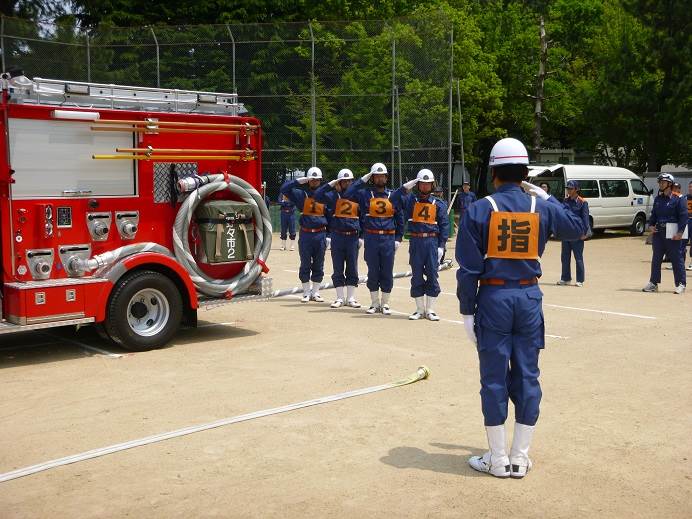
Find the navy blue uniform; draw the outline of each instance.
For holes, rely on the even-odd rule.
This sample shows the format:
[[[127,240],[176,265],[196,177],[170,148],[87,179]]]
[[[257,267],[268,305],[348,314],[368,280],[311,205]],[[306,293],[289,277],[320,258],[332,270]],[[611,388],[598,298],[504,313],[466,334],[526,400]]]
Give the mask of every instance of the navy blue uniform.
[[[332,281],[335,287],[352,286],[358,286],[358,241],[360,234],[360,217],[358,203],[344,197],[328,184],[324,184],[315,191],[315,197],[317,201],[325,204],[330,215],[331,252],[333,267]]]
[[[687,210],[688,214],[688,240],[687,242],[690,246],[690,257],[692,260],[692,195],[687,194],[683,197],[686,203]],[[684,264],[686,253],[686,243],[683,242],[682,248],[683,252],[683,264]]]
[[[394,241],[401,241],[404,230],[403,212],[391,202],[390,198],[393,191],[386,188],[381,191],[367,185],[362,179],[358,179],[344,192],[344,197],[355,201],[359,204],[361,215],[361,225],[364,232],[364,258],[368,267],[367,287],[371,293],[380,290],[385,293],[390,293],[393,287],[393,270],[395,251]]]
[[[291,240],[295,240],[296,235],[295,224],[295,205],[285,194],[280,194],[278,200],[280,207],[280,217],[281,231],[280,236],[281,240],[286,240],[288,235]]]
[[[508,397],[515,404],[516,422],[530,426],[537,422],[542,393],[539,382],[538,358],[540,349],[544,348],[544,321],[542,309],[542,293],[536,281],[542,275],[539,259],[551,234],[563,239],[575,240],[586,232],[581,221],[552,196],[546,201],[531,197],[515,184],[504,184],[490,197],[477,201],[470,207],[461,222],[456,243],[456,259],[460,266],[457,274],[458,286],[457,291],[462,315],[475,315],[475,329],[480,364],[482,408],[486,426],[502,425],[507,419]],[[512,255],[525,255],[528,259],[508,259],[502,256],[507,251]],[[490,226],[492,211],[498,211],[496,225]],[[538,224],[531,223],[537,212]],[[513,217],[511,213],[524,213]],[[535,213],[528,218],[525,213]]]
[[[476,194],[470,191],[468,193],[461,191],[457,196],[457,210],[460,220],[471,205],[472,203],[476,202],[477,198]]]
[[[670,239],[666,239],[666,223],[677,223],[677,232],[683,233],[688,224],[688,215],[686,199],[675,195],[667,196],[663,194],[659,194],[654,201],[648,225],[656,228],[652,242],[653,247],[650,282],[658,285],[661,280],[661,264],[665,253],[671,261],[673,268],[675,286],[686,285],[686,274],[680,248],[680,241]]]
[[[326,247],[326,236],[327,222],[323,205],[314,200],[314,192],[298,188],[301,184],[296,180],[289,180],[282,185],[280,192],[288,197],[291,202],[301,210],[300,224],[299,251],[300,260],[299,279],[303,283],[310,281],[321,283],[324,276],[324,259]]]
[[[392,194],[391,199],[395,204],[401,207],[410,234],[409,255],[409,262],[412,268],[411,289],[410,293],[413,298],[424,296],[437,297],[440,293],[437,248],[444,249],[449,236],[449,219],[447,213],[447,204],[438,198],[431,195],[420,195],[408,194],[407,190],[402,186]]]
[[[583,256],[584,246],[584,241],[581,239],[576,240],[562,241],[561,259],[562,269],[561,280],[566,281],[571,281],[571,258],[573,252],[576,265],[576,281],[583,283],[585,279],[585,272]],[[580,197],[573,199],[570,197],[566,197],[563,202],[564,206],[578,217],[582,221],[582,225],[585,229],[589,229],[589,211],[588,202],[584,199]]]

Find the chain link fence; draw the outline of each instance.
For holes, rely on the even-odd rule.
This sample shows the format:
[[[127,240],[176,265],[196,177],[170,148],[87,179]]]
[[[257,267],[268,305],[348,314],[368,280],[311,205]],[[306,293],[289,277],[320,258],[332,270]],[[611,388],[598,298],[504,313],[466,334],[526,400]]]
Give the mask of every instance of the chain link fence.
[[[403,18],[384,21],[291,23],[127,28],[101,27],[86,35],[68,21],[49,25],[2,17],[0,39],[3,70],[20,68],[27,76],[104,83],[238,93],[249,113],[261,119],[264,131],[263,172],[269,198],[277,199],[280,184],[293,173],[316,164],[322,168],[327,179],[335,177],[338,170],[347,166],[357,175],[365,173],[373,162],[384,162],[391,172],[390,181],[394,187],[411,178],[424,166],[432,169],[449,198],[455,158],[459,153],[455,92],[456,80],[453,76],[453,28],[443,16],[428,15],[424,18]]]

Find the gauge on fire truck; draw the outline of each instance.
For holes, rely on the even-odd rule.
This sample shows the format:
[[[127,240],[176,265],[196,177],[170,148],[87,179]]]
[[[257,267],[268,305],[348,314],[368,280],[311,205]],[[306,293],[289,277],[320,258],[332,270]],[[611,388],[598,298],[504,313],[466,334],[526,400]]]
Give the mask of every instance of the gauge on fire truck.
[[[68,228],[72,227],[72,208],[68,206],[69,207],[57,207],[57,228]]]

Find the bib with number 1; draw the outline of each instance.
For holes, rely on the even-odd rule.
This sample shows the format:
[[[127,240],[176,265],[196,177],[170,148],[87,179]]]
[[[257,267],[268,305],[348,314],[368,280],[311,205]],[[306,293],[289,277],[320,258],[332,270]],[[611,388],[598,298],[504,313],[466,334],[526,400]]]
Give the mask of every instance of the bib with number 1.
[[[390,218],[394,216],[394,208],[391,202],[388,198],[379,197],[375,197],[370,199],[369,207],[368,216],[376,218]]]
[[[487,258],[534,260],[539,259],[538,250],[540,217],[538,213],[505,212],[491,211],[488,239]]]
[[[314,198],[306,197],[304,203],[302,213],[305,216],[315,216],[317,217],[324,216],[324,212],[325,208],[324,204],[319,203],[314,200]]]
[[[434,225],[437,223],[436,220],[437,205],[433,203],[416,202],[414,206],[411,220],[415,223]]]

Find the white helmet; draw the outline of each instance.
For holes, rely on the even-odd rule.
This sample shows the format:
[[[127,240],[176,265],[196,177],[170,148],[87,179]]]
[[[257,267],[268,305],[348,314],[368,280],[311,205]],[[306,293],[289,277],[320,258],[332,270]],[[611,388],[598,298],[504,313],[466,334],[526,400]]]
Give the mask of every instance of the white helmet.
[[[342,180],[350,180],[354,179],[354,177],[353,173],[350,169],[344,168],[339,171],[337,176],[337,180],[341,181]]]
[[[310,180],[317,179],[322,179],[322,172],[320,168],[316,167],[312,167],[310,168],[309,168],[306,175]]]
[[[417,182],[431,183],[435,181],[434,176],[431,170],[427,169],[423,169],[418,172],[417,177]]]
[[[388,174],[386,166],[382,163],[376,163],[372,165],[370,172],[372,174]]]
[[[669,173],[662,173],[657,177],[657,181],[667,181],[673,183],[675,180],[673,175]]]
[[[503,138],[494,145],[491,151],[489,166],[512,165],[510,164],[529,165],[528,153],[524,145],[519,140],[512,138]]]

